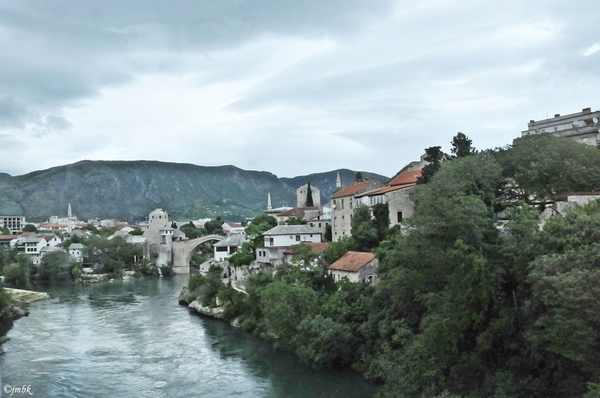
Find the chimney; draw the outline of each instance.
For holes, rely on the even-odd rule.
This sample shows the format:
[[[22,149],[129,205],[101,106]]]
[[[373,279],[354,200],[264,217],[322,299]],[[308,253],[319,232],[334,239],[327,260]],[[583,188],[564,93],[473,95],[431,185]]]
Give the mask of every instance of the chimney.
[[[591,113],[591,109],[589,106],[588,108],[584,108],[582,109],[582,113]]]
[[[560,117],[560,114],[555,114],[554,117]]]

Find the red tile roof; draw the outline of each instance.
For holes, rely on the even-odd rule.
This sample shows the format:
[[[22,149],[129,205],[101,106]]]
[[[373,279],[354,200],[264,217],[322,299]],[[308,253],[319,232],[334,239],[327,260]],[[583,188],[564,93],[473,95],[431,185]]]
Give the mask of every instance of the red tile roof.
[[[343,188],[330,197],[335,198],[353,195],[359,192],[364,189],[368,188],[369,185],[374,183],[375,180],[370,179],[362,182],[355,182],[352,184]]]
[[[387,185],[391,186],[404,185],[413,185],[417,183],[417,179],[422,176],[422,170],[413,170],[411,171],[407,171],[399,173],[390,180]]]
[[[305,244],[311,246],[312,252],[317,253],[321,253],[327,248],[328,244],[329,243],[321,242],[302,242],[302,244]],[[295,245],[286,250],[284,253],[287,254],[293,254],[293,248]]]
[[[375,255],[372,253],[364,252],[360,252],[349,251],[345,255],[335,262],[329,266],[329,270],[336,270],[350,272],[357,272],[365,266],[374,259],[375,259]]]

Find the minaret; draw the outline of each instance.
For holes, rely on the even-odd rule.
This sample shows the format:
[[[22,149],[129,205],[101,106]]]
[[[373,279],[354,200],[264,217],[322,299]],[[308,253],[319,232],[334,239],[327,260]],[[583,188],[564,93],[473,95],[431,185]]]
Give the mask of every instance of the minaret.
[[[341,180],[340,175],[338,170],[337,174],[336,183],[336,188],[340,188],[341,186]]]
[[[268,193],[268,197],[267,210],[272,210],[272,206],[270,192]]]
[[[67,216],[68,224],[67,231],[70,235],[72,232],[72,212],[71,205],[69,202],[68,207],[68,213],[67,211],[68,218]]]

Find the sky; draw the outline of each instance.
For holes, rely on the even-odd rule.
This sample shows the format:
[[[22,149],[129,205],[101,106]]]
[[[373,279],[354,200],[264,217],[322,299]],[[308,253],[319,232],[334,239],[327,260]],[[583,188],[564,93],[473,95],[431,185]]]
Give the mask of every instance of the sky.
[[[233,165],[249,170],[261,170],[288,177],[345,168],[390,176],[423,154],[425,148],[438,145],[449,153],[453,136],[462,131],[478,150],[506,146],[526,128],[528,121],[577,112],[584,108],[600,109],[600,9],[596,0],[505,0],[497,3],[486,0],[195,0],[165,1],[0,0],[0,172],[18,175],[84,160],[154,160],[210,166]]]

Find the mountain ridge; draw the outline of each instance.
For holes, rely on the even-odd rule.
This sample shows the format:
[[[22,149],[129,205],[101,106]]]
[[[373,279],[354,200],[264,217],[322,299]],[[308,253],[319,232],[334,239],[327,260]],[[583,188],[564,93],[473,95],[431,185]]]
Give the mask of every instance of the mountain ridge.
[[[356,172],[346,169],[342,169],[289,178],[280,178],[268,171],[245,170],[233,165],[213,166],[200,166],[188,163],[176,163],[151,160],[123,161],[100,161],[85,160],[74,163],[35,171],[23,175],[0,178],[0,215],[24,215],[28,221],[40,222],[52,215],[65,215],[67,206],[71,203],[75,215],[82,220],[98,218],[116,218],[132,222],[145,219],[150,211],[160,207],[167,210],[173,219],[181,220],[220,216],[225,219],[235,221],[254,216],[267,208],[267,193],[271,194],[273,207],[296,205],[295,189],[309,181],[321,190],[321,202],[325,203],[333,191],[338,171],[344,185],[352,181]],[[363,176],[378,178],[385,182],[387,177],[362,171]]]

